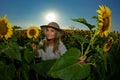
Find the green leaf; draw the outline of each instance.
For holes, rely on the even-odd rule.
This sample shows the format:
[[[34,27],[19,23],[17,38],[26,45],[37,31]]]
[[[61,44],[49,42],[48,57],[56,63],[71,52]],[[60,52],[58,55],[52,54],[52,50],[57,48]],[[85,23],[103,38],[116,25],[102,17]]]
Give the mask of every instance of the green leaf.
[[[103,65],[106,71],[107,71],[107,63],[108,65],[107,60],[109,54],[104,53],[102,48],[99,47],[99,45],[97,45],[96,49],[100,55],[99,57],[101,57],[101,60],[104,60],[102,61],[104,65]]]
[[[104,53],[103,54],[103,49],[98,46],[100,45],[97,45],[95,49],[96,49],[98,53],[102,56]]]
[[[74,38],[75,39],[79,40],[80,43],[89,43],[89,40],[82,36],[83,35],[77,34],[72,34],[72,35]]]
[[[11,64],[7,66],[6,72],[7,74],[6,75],[9,79],[8,80],[10,80],[10,79],[13,80],[13,79],[15,75],[15,65],[13,64]]]
[[[97,20],[98,22],[98,16],[92,16],[92,18]]]
[[[78,49],[74,48],[73,48],[69,50],[61,57],[61,58],[56,61],[56,62],[51,68],[49,72],[49,75],[55,78],[59,78],[65,80],[80,80],[88,77],[90,73],[90,65],[86,64],[78,64],[78,58],[79,58],[81,53],[80,52]]]
[[[19,34],[18,33],[14,33],[12,36],[12,39],[11,37],[10,42],[13,42],[18,40],[19,36],[18,37]]]
[[[21,65],[18,71],[20,71],[20,73],[21,73],[23,78],[21,79],[25,80],[29,80],[29,73],[31,70],[30,66],[32,65],[29,65],[24,62],[22,62],[22,67]]]
[[[81,53],[79,49],[75,48],[72,48],[68,50],[64,53],[66,54],[63,54],[63,58],[64,57],[72,56],[77,58],[81,56]]]
[[[34,52],[27,49],[26,48],[24,55],[24,57],[28,64],[29,63],[33,60],[33,59],[35,56]]]
[[[87,23],[86,19],[84,18],[79,18],[75,19],[71,19],[74,21],[79,22],[84,24]]]
[[[94,26],[96,25],[92,25],[88,23],[87,22],[85,18],[78,18],[76,19],[72,19],[73,21],[81,23],[85,25],[91,30],[96,27]]]
[[[82,65],[75,63],[77,64],[74,64],[70,66],[65,68],[58,71],[55,71],[51,73],[52,76],[56,78],[59,78],[65,80],[81,80],[87,78],[90,74],[90,66],[87,64],[82,64]]]
[[[13,64],[8,64],[10,65],[6,65],[0,74],[0,80],[13,80],[15,76],[15,65]]]
[[[39,63],[33,64],[32,67],[35,71],[36,72],[40,75],[44,76],[45,77],[49,75],[47,74],[52,65],[54,64],[56,60],[45,60],[47,61],[42,61]]]
[[[0,56],[2,54],[5,47],[6,46],[5,43],[0,43]]]
[[[9,46],[4,49],[4,52],[9,58],[14,59],[21,61],[21,55],[19,47],[16,43],[11,43]]]
[[[0,73],[2,69],[3,70],[5,66],[5,63],[2,61],[0,61]]]

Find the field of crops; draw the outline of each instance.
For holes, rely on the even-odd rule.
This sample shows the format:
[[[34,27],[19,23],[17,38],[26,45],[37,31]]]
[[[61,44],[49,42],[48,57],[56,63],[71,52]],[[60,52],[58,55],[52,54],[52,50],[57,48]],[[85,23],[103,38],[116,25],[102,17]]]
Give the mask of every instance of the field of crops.
[[[79,30],[65,29],[63,34],[61,38],[61,39],[68,49],[74,47],[81,49],[80,48],[80,44],[78,38],[78,37],[82,37],[81,36],[85,38],[90,40],[91,36],[90,31],[88,30]],[[27,36],[27,30],[16,30],[15,29],[14,34],[19,34],[17,35],[18,39],[17,37],[18,44],[22,46],[23,44],[24,46],[25,42],[26,44],[29,39]],[[115,42],[119,40],[120,34],[118,31],[112,31],[112,33],[111,31],[109,35],[110,35],[115,38],[114,39]],[[39,29],[39,34],[38,39],[39,41],[43,39],[44,39],[44,33],[40,30]],[[102,37],[100,41],[98,42],[103,43],[108,39],[104,37],[103,39]],[[94,33],[94,31],[91,32]],[[75,36],[76,35],[78,36]]]
[[[1,57],[0,65],[7,68],[7,73],[6,73],[11,79],[11,75],[13,80],[15,77],[20,79],[18,80],[21,80],[25,78],[27,79],[31,79],[32,80],[33,78],[37,80],[38,78],[46,80],[57,80],[61,79],[63,78],[59,77],[54,76],[55,74],[59,76],[57,72],[57,70],[53,76],[54,71],[53,74],[51,71],[51,77],[48,76],[49,69],[50,69],[55,61],[41,61],[41,59],[36,58],[35,60],[31,52],[31,48],[27,46],[29,45],[27,44],[31,41],[30,40],[27,36],[27,30],[14,30],[14,34],[12,41],[12,45],[14,45],[15,46],[11,46],[13,50],[6,51],[5,53],[1,51],[0,57]],[[103,45],[107,42],[109,38],[107,37],[108,38],[102,37],[104,38],[99,37],[93,46],[97,49],[91,49],[90,53],[86,56],[88,56],[86,61],[85,64],[80,64],[82,67],[80,69],[75,66],[73,68],[73,64],[76,64],[72,61],[75,58],[67,60],[67,62],[65,61],[63,64],[69,63],[73,63],[72,65],[67,65],[67,68],[71,67],[71,69],[67,69],[68,74],[64,73],[64,75],[67,75],[65,80],[69,80],[68,79],[67,77],[70,77],[70,75],[74,75],[74,72],[77,76],[78,75],[76,78],[79,78],[79,76],[84,76],[80,78],[82,79],[97,80],[95,79],[99,78],[99,80],[103,79],[106,80],[113,80],[120,76],[119,75],[120,69],[119,70],[120,65],[120,61],[119,63],[120,57],[119,50],[120,52],[120,36],[119,32],[115,31],[112,32],[108,35],[112,37],[113,37],[114,41],[112,45],[113,46],[108,45],[108,49],[110,47],[110,49],[106,52],[105,53],[102,45]],[[88,46],[90,42],[90,40],[92,36],[90,35],[90,31],[80,30],[64,30],[64,34],[62,35],[61,39],[67,48],[68,50],[69,51],[65,54],[69,53],[68,57],[78,55],[80,50],[81,53],[84,53]],[[42,31],[40,29],[39,31],[39,35],[37,39],[38,42],[45,37]],[[18,49],[18,46],[24,47],[26,44],[28,49]],[[2,46],[0,46],[1,50],[3,49],[3,43],[1,38],[1,42],[0,43]],[[1,80],[3,75],[4,74],[0,74]],[[14,54],[21,54],[20,56],[16,55]],[[5,64],[3,63],[2,62],[2,61],[6,61]],[[88,65],[92,66],[89,69]],[[15,76],[12,75],[12,74],[18,74]],[[3,53],[7,55],[7,56],[3,55]],[[0,69],[1,70],[4,70],[1,66],[1,68],[3,69]],[[14,36],[15,37],[17,38],[14,39]],[[58,72],[60,71],[62,70],[58,70]],[[12,73],[11,72],[10,70],[12,70]],[[63,77],[64,80],[65,78],[65,77]],[[94,33],[94,31],[91,32]],[[57,64],[56,67],[58,67]],[[78,73],[80,74],[76,74],[76,73]],[[5,73],[4,76],[6,76]],[[23,71],[28,71],[26,72]],[[111,41],[110,43],[112,43]],[[6,47],[5,45],[4,47]],[[16,45],[16,49],[15,47]],[[79,58],[78,56],[77,58]],[[6,63],[7,61],[7,65]],[[76,70],[77,68],[77,72]],[[71,74],[72,72],[73,74]],[[72,77],[74,78],[76,77]],[[76,80],[78,79],[74,79]],[[16,50],[17,49],[19,50]],[[28,68],[25,68],[26,67]],[[64,68],[63,69],[64,71]]]

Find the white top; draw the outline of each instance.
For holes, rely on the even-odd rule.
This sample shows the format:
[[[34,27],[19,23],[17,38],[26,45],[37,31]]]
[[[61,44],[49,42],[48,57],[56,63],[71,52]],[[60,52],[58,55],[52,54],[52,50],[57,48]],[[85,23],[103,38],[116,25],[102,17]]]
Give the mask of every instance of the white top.
[[[49,60],[61,58],[59,57],[64,54],[67,50],[64,44],[62,43],[61,42],[58,49],[58,53],[55,54],[53,51],[53,46],[48,46],[46,50],[46,52],[42,49],[40,49],[38,50],[39,54],[39,56],[37,56],[42,58],[42,60]],[[44,43],[40,42],[41,45],[44,45],[42,44]]]

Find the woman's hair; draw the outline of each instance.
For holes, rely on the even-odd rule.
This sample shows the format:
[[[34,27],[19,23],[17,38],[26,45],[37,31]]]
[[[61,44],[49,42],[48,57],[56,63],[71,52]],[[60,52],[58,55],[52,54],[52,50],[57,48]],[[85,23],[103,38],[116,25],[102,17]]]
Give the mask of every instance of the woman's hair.
[[[57,54],[56,53],[58,52],[59,45],[61,41],[61,33],[57,30],[55,28],[55,36],[53,49],[53,53]],[[48,46],[48,40],[46,38],[43,42],[43,46],[45,47],[43,49],[45,52]]]

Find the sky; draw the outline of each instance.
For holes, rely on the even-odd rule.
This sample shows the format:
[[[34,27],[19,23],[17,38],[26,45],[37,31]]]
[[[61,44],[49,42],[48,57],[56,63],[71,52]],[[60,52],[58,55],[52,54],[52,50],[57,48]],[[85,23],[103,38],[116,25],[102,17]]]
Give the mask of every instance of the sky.
[[[91,17],[93,16],[97,16],[97,14],[96,10],[100,9],[99,8],[99,5],[103,5],[107,6],[111,9],[112,13],[112,26],[111,30],[115,30],[120,31],[120,15],[119,17],[120,11],[120,4],[119,6],[120,0],[0,0],[0,17],[6,15],[10,23],[11,21],[12,26],[16,25],[21,27],[22,29],[26,29],[31,26],[36,26],[38,27],[42,25],[47,24],[50,22],[45,18],[48,13],[52,12],[56,15],[56,19],[55,22],[57,22],[60,26],[63,29],[67,29],[73,27],[76,29],[88,30],[88,28],[82,24],[77,22],[72,21],[71,19],[74,18],[84,18],[86,19],[88,23],[95,25],[97,25],[97,24],[96,20]]]

